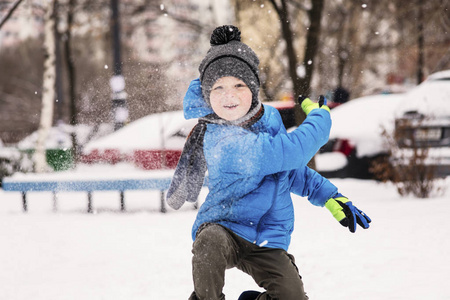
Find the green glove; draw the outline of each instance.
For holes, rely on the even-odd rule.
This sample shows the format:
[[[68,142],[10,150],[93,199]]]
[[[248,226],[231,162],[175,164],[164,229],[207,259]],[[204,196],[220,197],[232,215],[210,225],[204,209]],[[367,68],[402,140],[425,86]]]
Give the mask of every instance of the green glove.
[[[334,198],[330,198],[325,204],[325,206],[332,214],[335,219],[342,225],[349,228],[350,232],[354,233],[356,230],[356,223],[365,229],[369,228],[369,224],[371,220],[364,212],[355,207],[349,199],[339,193]]]
[[[324,109],[330,112],[330,110],[328,106],[326,106],[326,98],[322,96],[318,103],[312,101],[308,98],[306,98],[302,101],[301,102],[301,106],[306,115],[308,115],[312,110],[317,109]],[[300,96],[299,99],[300,101]]]

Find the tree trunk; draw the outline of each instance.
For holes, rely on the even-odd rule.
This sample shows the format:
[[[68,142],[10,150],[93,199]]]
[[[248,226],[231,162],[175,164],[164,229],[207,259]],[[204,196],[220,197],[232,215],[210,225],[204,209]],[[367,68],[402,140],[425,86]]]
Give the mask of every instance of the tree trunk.
[[[300,80],[300,86],[298,91],[299,95],[309,95],[310,91],[310,86],[314,68],[314,62],[317,52],[319,48],[319,41],[321,26],[321,18],[324,5],[324,0],[312,0],[312,8],[308,12],[310,22],[310,26],[307,32],[307,38],[303,64],[305,68],[305,77]]]
[[[298,105],[298,96],[302,95],[301,93],[300,78],[298,77],[297,70],[298,63],[297,56],[294,46],[293,32],[290,26],[289,12],[288,11],[286,0],[281,0],[281,5],[278,5],[275,0],[271,0],[271,2],[280,19],[282,35],[284,40],[286,44],[286,54],[288,61],[288,72],[292,82],[293,88],[293,96],[294,100]],[[300,125],[304,120],[306,116],[299,106],[295,110],[295,121],[297,125]]]
[[[417,29],[418,33],[417,38],[418,53],[417,68],[417,84],[419,84],[423,81],[424,77],[424,71],[423,73],[424,65],[424,29],[423,18],[424,20],[423,13],[423,2],[420,0],[417,3],[418,14],[417,21]]]
[[[308,12],[310,22],[310,26],[307,32],[305,52],[304,55],[303,64],[305,68],[305,77],[301,78],[298,76],[297,71],[298,66],[297,55],[294,46],[294,35],[290,25],[290,19],[287,5],[288,1],[286,0],[281,0],[279,5],[276,0],[270,0],[280,18],[282,34],[284,40],[286,44],[286,53],[288,60],[288,71],[292,81],[293,87],[293,96],[296,102],[299,96],[309,96],[310,90],[311,79],[313,75],[314,65],[313,63],[319,47],[318,45],[320,32],[321,17],[324,5],[324,0],[312,0],[312,8]],[[304,113],[299,109],[296,110],[296,123],[301,124],[305,118]]]
[[[290,22],[288,10],[286,0],[281,0],[281,6],[278,11],[279,11],[280,20],[281,24],[282,34],[286,44],[286,53],[288,60],[288,64],[289,68],[288,71],[292,81],[293,85],[294,99],[299,95],[299,78],[297,72],[298,61],[297,60],[297,55],[294,46],[293,32],[290,26]],[[275,3],[275,1],[272,2]]]
[[[44,43],[45,57],[43,79],[42,106],[41,110],[40,123],[38,131],[38,137],[34,156],[35,168],[36,173],[47,171],[48,167],[46,160],[46,142],[48,134],[53,122],[53,115],[55,96],[55,81],[56,77],[55,62],[55,37],[54,33],[55,23],[55,7],[57,0],[47,0],[47,6],[44,23],[45,21],[44,32],[45,36]]]
[[[78,124],[77,115],[78,114],[76,102],[76,73],[73,56],[72,49],[72,37],[71,33],[73,21],[73,17],[75,4],[75,0],[69,0],[68,6],[67,19],[67,30],[65,34],[64,46],[66,62],[68,73],[69,88],[70,110],[70,124],[73,130],[71,135],[72,145],[72,151],[75,165],[78,162],[80,153],[76,131],[75,126]]]

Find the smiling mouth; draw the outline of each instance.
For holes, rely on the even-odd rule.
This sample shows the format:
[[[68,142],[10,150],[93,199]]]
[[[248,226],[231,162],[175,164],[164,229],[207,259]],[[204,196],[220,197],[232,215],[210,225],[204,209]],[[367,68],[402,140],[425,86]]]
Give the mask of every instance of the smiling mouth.
[[[233,105],[225,105],[224,107],[228,109],[232,109],[237,107],[239,105],[235,104]]]

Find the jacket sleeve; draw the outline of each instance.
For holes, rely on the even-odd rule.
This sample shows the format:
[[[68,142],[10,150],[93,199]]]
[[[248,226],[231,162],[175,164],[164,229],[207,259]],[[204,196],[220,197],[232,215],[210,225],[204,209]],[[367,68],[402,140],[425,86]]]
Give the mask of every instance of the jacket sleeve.
[[[314,205],[319,206],[324,206],[326,201],[331,198],[335,196],[338,192],[337,187],[332,184],[329,180],[325,178],[315,171],[306,166],[305,167],[297,170],[293,170],[290,175],[291,191],[293,193],[303,197],[307,196],[309,201]]]
[[[268,133],[254,133],[241,128],[237,128],[227,136],[222,136],[214,147],[205,153],[209,162],[208,166],[218,167],[220,172],[248,176],[266,175],[302,168],[306,165],[320,148],[327,142],[331,126],[331,120],[329,112],[320,108],[311,112],[302,124],[296,129],[289,133],[281,133],[273,136]]]

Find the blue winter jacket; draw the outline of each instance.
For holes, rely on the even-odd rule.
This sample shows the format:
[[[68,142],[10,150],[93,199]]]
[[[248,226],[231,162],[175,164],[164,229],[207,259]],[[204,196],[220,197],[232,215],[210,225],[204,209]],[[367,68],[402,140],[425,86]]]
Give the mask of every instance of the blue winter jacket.
[[[207,163],[209,192],[197,215],[192,231],[192,236],[195,241],[196,232],[202,223],[209,222],[221,224],[248,241],[266,247],[288,249],[294,225],[294,210],[290,193],[308,197],[311,203],[318,206],[324,206],[325,202],[337,193],[337,188],[326,179],[306,165],[320,148],[327,142],[331,125],[330,113],[322,109],[313,110],[302,124],[291,133],[287,133],[279,113],[274,107],[264,105],[265,112],[262,118],[249,129],[245,129],[239,126],[229,125],[208,124],[204,139],[204,153]],[[184,114],[187,119],[203,117],[212,112],[201,96],[200,82],[194,79],[184,99]]]

